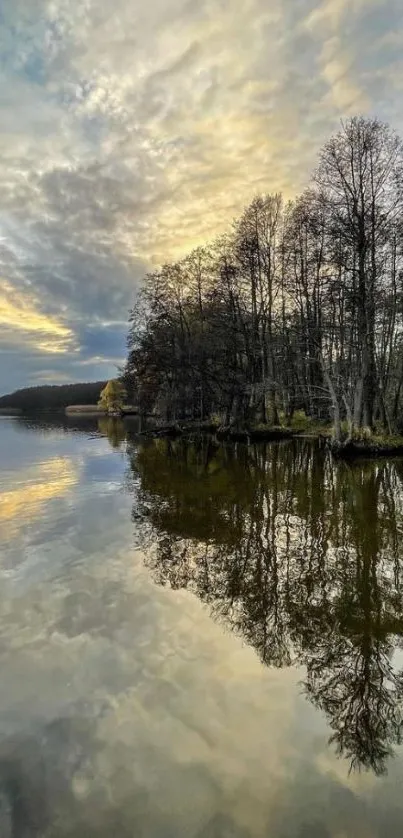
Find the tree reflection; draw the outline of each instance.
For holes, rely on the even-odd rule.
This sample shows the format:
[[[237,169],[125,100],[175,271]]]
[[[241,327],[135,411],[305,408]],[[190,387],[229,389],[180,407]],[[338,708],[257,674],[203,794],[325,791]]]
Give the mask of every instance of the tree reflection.
[[[126,429],[123,421],[115,418],[107,417],[102,417],[98,419],[98,430],[101,435],[107,437],[112,449],[119,450],[126,438]]]
[[[338,752],[349,756],[352,766],[371,768],[378,774],[385,772],[387,759],[393,754],[392,746],[401,742],[401,715],[403,692],[403,676],[393,668],[392,660],[403,625],[401,617],[402,600],[396,582],[401,572],[395,541],[396,517],[390,522],[383,518],[385,508],[393,502],[395,496],[390,494],[393,466],[367,465],[355,468],[348,476],[351,501],[342,510],[348,517],[347,541],[340,545],[340,560],[332,588],[335,593],[328,605],[327,625],[322,625],[320,641],[310,637],[304,646],[308,674],[306,690],[313,702],[325,711],[333,730],[332,741],[336,743]]]
[[[338,754],[348,756],[353,768],[362,767],[382,774],[395,745],[400,743],[403,699],[403,673],[395,666],[396,652],[402,644],[403,628],[401,579],[403,569],[398,547],[403,521],[403,463],[370,462],[353,466],[331,463],[321,448],[307,441],[246,448],[217,446],[212,440],[204,439],[196,443],[156,441],[128,449],[137,497],[135,512],[143,539],[148,534],[158,544],[148,561],[158,583],[191,590],[210,607],[212,614],[253,645],[264,664],[281,667],[297,662],[307,668],[304,689],[310,700],[326,714]]]

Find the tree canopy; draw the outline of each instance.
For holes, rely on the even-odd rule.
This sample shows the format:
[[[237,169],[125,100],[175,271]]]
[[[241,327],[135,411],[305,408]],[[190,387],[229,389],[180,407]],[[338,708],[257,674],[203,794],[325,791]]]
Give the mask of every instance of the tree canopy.
[[[126,392],[123,384],[117,379],[111,379],[101,391],[99,402],[98,401],[99,406],[108,412],[119,412],[122,408],[126,399]]]

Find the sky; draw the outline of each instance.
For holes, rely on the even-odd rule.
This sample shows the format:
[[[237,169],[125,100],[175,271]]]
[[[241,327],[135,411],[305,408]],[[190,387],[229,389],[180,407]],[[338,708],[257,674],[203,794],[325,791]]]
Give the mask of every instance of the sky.
[[[28,385],[104,379],[114,375],[124,359],[128,314],[145,273],[166,261],[175,259],[224,230],[256,193],[282,191],[287,199],[304,189],[322,144],[350,114],[376,114],[403,134],[403,0],[0,0],[0,394]]]

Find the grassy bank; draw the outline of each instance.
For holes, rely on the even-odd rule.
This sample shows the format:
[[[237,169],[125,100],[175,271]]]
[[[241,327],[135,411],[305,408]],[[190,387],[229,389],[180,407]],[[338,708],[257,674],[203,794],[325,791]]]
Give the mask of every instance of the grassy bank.
[[[330,446],[333,456],[344,459],[354,459],[360,457],[382,457],[403,456],[403,436],[397,435],[386,435],[374,433],[369,436],[354,438],[343,443],[335,440],[331,440]]]
[[[206,434],[214,435],[220,441],[242,442],[249,443],[291,439],[298,436],[308,436],[314,438],[331,436],[331,428],[323,424],[315,423],[306,417],[296,416],[291,423],[281,423],[277,425],[262,424],[225,425],[215,418],[209,419],[203,422],[193,421],[177,421],[166,424],[157,421],[155,425],[143,432],[146,436],[173,438]]]
[[[78,416],[80,415],[85,416],[105,416],[109,415],[106,409],[96,404],[91,404],[87,405],[72,405],[65,408],[65,412],[67,415]],[[121,408],[119,412],[122,418],[126,416],[138,416],[138,409],[134,406],[130,405],[126,405]]]
[[[85,417],[92,416],[106,416],[106,411],[97,405],[93,404],[87,405],[75,405],[69,406],[65,408],[65,412],[67,416],[75,416],[73,417],[81,416]]]
[[[387,435],[379,432],[371,433],[367,431],[355,435],[353,439],[348,438],[347,429],[343,427],[342,439],[338,441],[334,439],[332,426],[326,423],[317,423],[300,412],[293,417],[292,422],[275,425],[261,424],[245,425],[241,427],[221,425],[219,421],[211,419],[201,423],[192,421],[179,421],[164,425],[159,423],[143,432],[147,436],[167,438],[191,437],[206,434],[212,435],[220,441],[233,442],[241,442],[246,444],[285,440],[296,438],[320,439],[325,441],[334,456],[343,459],[350,459],[362,457],[403,456],[403,436],[397,435]]]

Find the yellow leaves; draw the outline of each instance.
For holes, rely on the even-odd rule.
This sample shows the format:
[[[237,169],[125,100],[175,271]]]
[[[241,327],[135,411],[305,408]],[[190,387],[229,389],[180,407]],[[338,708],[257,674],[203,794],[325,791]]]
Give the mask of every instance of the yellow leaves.
[[[99,406],[108,411],[119,411],[123,405],[126,395],[124,387],[119,380],[110,380],[100,394]]]

